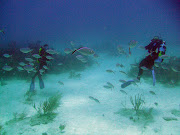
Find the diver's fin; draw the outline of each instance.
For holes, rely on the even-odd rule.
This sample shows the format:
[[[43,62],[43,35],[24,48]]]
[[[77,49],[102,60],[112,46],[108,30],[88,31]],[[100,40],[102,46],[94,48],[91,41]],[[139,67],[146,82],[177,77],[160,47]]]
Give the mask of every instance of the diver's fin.
[[[43,89],[44,87],[44,83],[42,79],[39,79],[39,83],[40,89]]]
[[[35,90],[35,86],[34,81],[31,81],[30,87],[30,91],[34,91]]]
[[[130,80],[128,81],[127,81],[121,85],[121,88],[125,88],[130,85],[134,82],[136,82],[134,80]]]

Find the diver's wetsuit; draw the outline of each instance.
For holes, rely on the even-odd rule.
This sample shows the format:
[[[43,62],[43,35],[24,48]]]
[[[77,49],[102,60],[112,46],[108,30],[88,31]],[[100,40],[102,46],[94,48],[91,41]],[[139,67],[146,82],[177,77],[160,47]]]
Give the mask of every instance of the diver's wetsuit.
[[[144,59],[140,62],[139,67],[139,71],[137,79],[140,80],[140,77],[143,73],[143,69],[140,67],[145,67],[149,69],[152,69],[154,65],[155,61],[156,60],[157,60],[160,55],[164,55],[166,50],[166,48],[164,45],[164,51],[161,51],[160,48],[162,43],[163,45],[163,41],[160,39],[152,39],[150,44],[145,47],[146,51],[147,49],[150,54],[151,55],[149,55]],[[162,62],[164,60],[162,59],[158,62]]]
[[[47,53],[45,48],[43,47],[42,46],[39,50],[39,55],[42,57],[38,59],[39,65],[38,70],[32,78],[31,87],[30,85],[30,89],[32,92],[35,88],[34,84],[35,78],[38,74],[40,88],[43,89],[44,87],[44,83],[42,79],[42,74],[41,76],[40,71],[43,67],[45,64],[47,67],[47,62],[45,61],[50,61],[45,57],[48,56],[52,56],[48,53]]]

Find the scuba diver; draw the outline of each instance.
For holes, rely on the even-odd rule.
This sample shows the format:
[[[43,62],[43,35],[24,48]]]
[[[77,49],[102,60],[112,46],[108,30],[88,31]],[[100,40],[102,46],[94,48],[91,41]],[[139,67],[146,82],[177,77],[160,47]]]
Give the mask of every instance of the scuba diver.
[[[156,80],[155,78],[154,67],[153,67],[155,62],[159,63],[163,62],[163,59],[160,57],[163,55],[165,55],[166,49],[166,45],[165,41],[164,41],[157,36],[155,36],[151,41],[149,45],[145,46],[145,49],[148,50],[149,54],[149,55],[140,62],[139,67],[139,72],[137,78],[140,82],[140,78],[143,73],[143,68],[146,68],[152,70],[153,80],[153,85],[155,85]]]
[[[47,61],[50,61],[45,57],[50,56],[52,55],[46,52],[47,48],[48,50],[48,46],[46,43],[45,45],[40,47],[39,52],[39,56],[40,54],[41,58],[39,58],[37,62],[39,63],[39,66],[37,71],[33,77],[32,76],[32,80],[30,86],[30,91],[34,91],[35,89],[35,82],[34,82],[37,75],[39,79],[39,83],[40,89],[43,89],[44,87],[44,83],[42,79],[41,71],[43,68],[43,66],[47,66]]]

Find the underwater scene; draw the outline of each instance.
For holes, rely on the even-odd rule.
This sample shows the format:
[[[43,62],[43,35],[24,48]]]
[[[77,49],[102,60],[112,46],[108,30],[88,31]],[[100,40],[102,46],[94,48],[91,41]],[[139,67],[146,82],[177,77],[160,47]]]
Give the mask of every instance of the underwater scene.
[[[0,135],[180,135],[180,24],[180,0],[0,0]]]

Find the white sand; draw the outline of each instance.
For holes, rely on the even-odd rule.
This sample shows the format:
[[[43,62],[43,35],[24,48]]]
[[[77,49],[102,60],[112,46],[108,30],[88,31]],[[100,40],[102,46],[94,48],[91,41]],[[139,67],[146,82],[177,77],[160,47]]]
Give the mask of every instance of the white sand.
[[[40,135],[45,132],[49,135],[55,135],[59,134],[59,124],[66,124],[65,135],[138,135],[142,134],[149,135],[159,134],[166,135],[171,135],[169,134],[178,135],[180,132],[180,122],[178,116],[178,121],[166,121],[161,117],[168,116],[173,116],[170,111],[173,109],[179,109],[180,99],[180,87],[169,88],[157,83],[154,88],[151,83],[147,83],[141,78],[141,84],[135,85],[131,85],[124,89],[128,94],[127,96],[120,92],[121,88],[120,89],[121,84],[118,79],[128,80],[133,78],[127,78],[127,76],[119,72],[119,70],[128,71],[130,67],[128,66],[136,61],[135,60],[132,55],[130,58],[122,57],[108,57],[104,55],[100,55],[100,58],[97,60],[101,66],[96,65],[81,72],[83,78],[79,79],[68,79],[69,74],[68,73],[56,75],[46,75],[44,79],[45,87],[43,90],[39,89],[38,79],[36,80],[36,84],[37,95],[33,97],[35,103],[39,103],[54,95],[58,91],[63,94],[60,107],[54,112],[59,113],[53,122],[43,126],[43,124],[31,127],[29,124],[28,120],[24,120],[12,125],[4,126],[5,122],[13,118],[13,113],[16,112],[22,113],[24,111],[29,115],[26,117],[30,117],[36,114],[36,110],[30,105],[24,103],[25,100],[24,95],[29,88],[29,84],[25,81],[19,80],[8,81],[6,86],[0,86],[0,120],[8,135],[15,135],[19,134],[28,135]],[[148,124],[145,129],[141,126],[135,123],[128,118],[119,114],[114,114],[122,108],[121,102],[126,100],[127,104],[127,108],[133,108],[128,97],[136,95],[139,93],[144,95],[146,104],[143,106],[147,108],[153,107],[154,122]],[[112,90],[103,88],[106,82],[110,82],[116,87]],[[126,68],[117,68],[115,63],[122,63]],[[90,96],[97,98],[100,102],[100,104],[88,98]],[[107,69],[111,69],[115,71],[115,74],[106,72]],[[156,95],[150,95],[149,90],[155,91]],[[58,81],[63,81],[64,86],[58,84]],[[160,104],[156,107],[153,102]],[[159,130],[156,134],[154,130]]]

